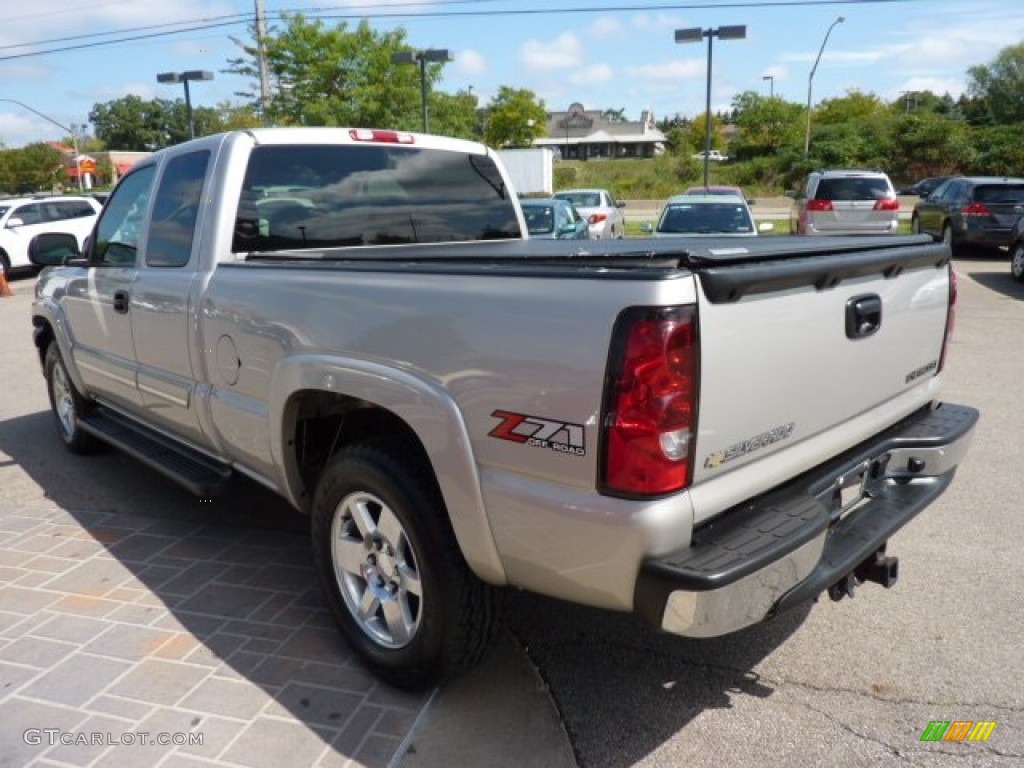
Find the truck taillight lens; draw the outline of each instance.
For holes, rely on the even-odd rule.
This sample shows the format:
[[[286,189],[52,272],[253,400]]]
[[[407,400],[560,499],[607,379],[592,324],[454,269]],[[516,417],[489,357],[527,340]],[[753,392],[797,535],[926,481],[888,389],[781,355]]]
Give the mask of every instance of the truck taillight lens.
[[[387,143],[410,144],[415,143],[415,137],[409,133],[390,130],[368,129],[351,129],[349,132],[350,138],[355,141],[361,141]]]
[[[589,216],[588,221],[591,225],[599,223],[607,219],[607,215],[602,213],[594,213]]]
[[[833,209],[832,201],[825,199],[812,199],[807,201],[806,209],[809,211],[819,212],[828,211],[832,211]]]
[[[604,403],[600,489],[603,493],[636,498],[666,495],[686,488],[692,480],[693,449],[696,435],[698,374],[698,326],[695,306],[665,308],[631,308],[620,315],[615,327]]]
[[[872,210],[879,211],[900,211],[900,204],[898,199],[892,198],[884,198],[876,201]]]
[[[947,354],[948,346],[954,334],[956,306],[958,295],[957,275],[951,262],[948,266],[949,274],[949,294],[947,319],[944,337],[942,345],[937,373],[943,370]]]
[[[969,216],[990,216],[991,214],[990,210],[984,204],[975,202],[962,209],[962,214]]]

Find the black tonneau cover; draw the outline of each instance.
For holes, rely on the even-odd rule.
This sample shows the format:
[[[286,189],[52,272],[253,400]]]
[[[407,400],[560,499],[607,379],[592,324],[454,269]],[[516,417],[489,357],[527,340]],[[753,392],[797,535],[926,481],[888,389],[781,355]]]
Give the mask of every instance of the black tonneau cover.
[[[925,235],[829,237],[771,236],[752,238],[719,237],[637,238],[618,240],[568,241],[523,240],[360,247],[267,252],[247,254],[246,261],[280,265],[313,264],[383,268],[387,265],[429,269],[488,267],[492,274],[503,272],[502,267],[520,269],[525,266],[570,268],[577,270],[688,270],[699,275],[706,296],[715,303],[736,301],[746,295],[811,285],[821,290],[833,287],[844,279],[881,273],[889,279],[910,268],[945,265],[951,259],[950,248]]]

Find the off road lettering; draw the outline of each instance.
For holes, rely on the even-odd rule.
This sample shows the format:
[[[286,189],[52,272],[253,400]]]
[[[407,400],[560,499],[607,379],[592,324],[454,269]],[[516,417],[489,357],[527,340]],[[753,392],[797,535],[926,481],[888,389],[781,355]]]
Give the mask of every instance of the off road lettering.
[[[502,421],[489,432],[489,436],[518,443],[525,444],[530,447],[547,448],[558,452],[581,456],[586,456],[583,426],[544,418],[500,410],[496,410],[491,414]]]

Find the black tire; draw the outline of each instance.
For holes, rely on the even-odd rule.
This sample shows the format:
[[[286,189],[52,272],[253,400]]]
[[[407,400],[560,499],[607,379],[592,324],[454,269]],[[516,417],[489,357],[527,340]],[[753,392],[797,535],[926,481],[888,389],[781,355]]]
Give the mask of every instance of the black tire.
[[[1024,282],[1024,242],[1017,242],[1011,247],[1010,256],[1010,267],[1012,276],[1016,281]]]
[[[913,234],[921,234],[921,229],[919,217],[915,214],[913,214],[911,222],[911,230]]]
[[[44,370],[48,393],[57,433],[66,448],[73,453],[82,455],[95,452],[101,445],[93,436],[83,431],[79,423],[80,419],[86,415],[92,406],[77,390],[68,373],[57,344],[54,340],[48,345],[44,365]]]
[[[475,578],[465,563],[452,532],[443,500],[429,470],[409,452],[388,444],[362,444],[343,449],[325,467],[315,493],[312,514],[312,539],[314,562],[329,610],[353,649],[378,676],[401,689],[421,689],[456,676],[478,663],[492,647],[498,626],[497,591]]]
[[[960,255],[961,249],[955,240],[951,223],[947,221],[943,226],[941,238],[941,241],[949,246],[952,254],[955,256]]]

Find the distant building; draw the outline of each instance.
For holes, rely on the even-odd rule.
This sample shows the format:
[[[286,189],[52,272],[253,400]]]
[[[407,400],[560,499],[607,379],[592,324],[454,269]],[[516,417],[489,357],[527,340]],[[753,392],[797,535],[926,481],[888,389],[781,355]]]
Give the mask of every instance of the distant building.
[[[48,142],[63,154],[63,164],[72,188],[77,187],[79,170],[82,174],[83,188],[90,189],[96,186],[107,186],[112,185],[137,162],[152,153],[141,151],[103,151],[90,154],[79,153],[77,160],[73,149],[58,142]]]
[[[653,112],[646,110],[642,113],[640,121],[614,122],[603,117],[601,110],[586,110],[580,103],[574,103],[565,111],[548,113],[547,136],[533,140],[534,146],[551,148],[567,159],[618,158],[652,157],[664,151],[666,138],[656,127]]]

